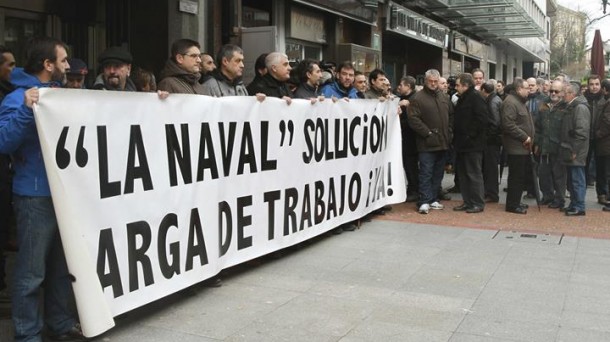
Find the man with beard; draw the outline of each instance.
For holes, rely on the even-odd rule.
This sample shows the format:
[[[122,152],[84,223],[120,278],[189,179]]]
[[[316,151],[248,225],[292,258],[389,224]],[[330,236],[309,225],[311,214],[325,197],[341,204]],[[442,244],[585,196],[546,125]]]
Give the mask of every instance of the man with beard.
[[[354,67],[350,61],[346,61],[337,66],[336,80],[329,84],[325,85],[322,89],[322,94],[327,98],[343,98],[354,99],[358,98],[357,91],[354,86],[355,74]]]
[[[521,197],[528,176],[527,171],[531,169],[530,155],[534,136],[534,126],[532,118],[525,104],[526,103],[529,91],[528,83],[520,78],[516,78],[513,84],[513,89],[504,101],[501,108],[503,145],[507,155],[507,162],[509,170],[507,185],[507,197],[505,210],[512,213],[523,214],[527,214],[527,206],[521,203]]]
[[[12,82],[16,88],[13,92],[6,96],[0,107],[0,153],[12,154],[17,161],[14,166],[13,193],[13,200],[17,221],[18,250],[14,270],[14,285],[12,291],[12,317],[14,325],[16,341],[42,341],[41,333],[45,322],[51,340],[78,340],[84,338],[70,308],[71,288],[70,279],[60,238],[52,200],[32,108],[39,98],[39,88],[59,87],[69,66],[67,59],[66,45],[62,42],[48,36],[31,40],[27,48],[27,58],[24,68],[15,68],[12,74]],[[44,286],[44,303],[39,299]]]
[[[387,96],[388,86],[384,83],[387,79],[385,73],[380,69],[375,69],[370,72],[369,77],[369,89],[364,93],[365,99],[375,99],[384,98]]]
[[[591,113],[591,132],[589,144],[590,144],[589,153],[587,157],[586,171],[587,179],[587,184],[591,184],[594,180],[599,205],[600,204],[605,205],[608,203],[608,184],[605,177],[605,157],[597,155],[596,150],[596,142],[594,131],[606,101],[601,90],[601,81],[599,75],[590,75],[588,79],[588,86],[584,95],[587,100]],[[590,165],[593,161],[595,165],[595,179],[591,179],[590,174]]]
[[[565,203],[565,195],[567,183],[566,169],[558,156],[561,139],[560,137],[562,121],[565,111],[565,103],[563,102],[564,92],[564,84],[560,81],[553,81],[549,90],[550,102],[543,104],[540,109],[539,116],[535,123],[536,139],[535,137],[534,148],[535,154],[540,157],[540,162],[538,170],[540,187],[543,194],[543,204],[548,204],[549,208],[559,209],[564,207]]]
[[[120,47],[111,47],[102,52],[98,58],[99,65],[102,69],[102,73],[97,77],[92,88],[99,90],[130,91],[136,91],[136,87],[129,77],[131,70],[131,64],[133,60],[132,55],[126,50]]]
[[[214,58],[208,53],[202,53],[201,56],[200,70],[201,76],[199,83],[202,84],[212,77],[212,73],[217,67],[214,61]]]
[[[470,73],[464,73],[459,75],[456,81],[456,89],[460,95],[454,111],[453,143],[456,154],[456,161],[460,172],[459,183],[464,203],[454,208],[453,211],[464,211],[468,213],[481,213],[484,209],[484,186],[482,168],[483,154],[486,143],[486,135],[487,123],[489,114],[485,101],[475,88],[475,81]]]
[[[204,94],[204,88],[199,82],[201,75],[200,71],[201,55],[199,43],[193,40],[187,39],[179,39],[172,44],[171,51],[171,56],[161,73],[161,80],[158,84],[158,89],[166,91],[170,93],[195,94]]]

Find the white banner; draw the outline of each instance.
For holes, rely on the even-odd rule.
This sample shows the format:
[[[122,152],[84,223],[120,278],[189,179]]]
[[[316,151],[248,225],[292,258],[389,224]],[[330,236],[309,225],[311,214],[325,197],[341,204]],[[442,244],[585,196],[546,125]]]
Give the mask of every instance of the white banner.
[[[165,101],[150,93],[125,93],[83,90],[41,89],[40,103],[35,108],[36,121],[68,266],[77,281],[73,284],[81,323],[86,336],[98,335],[114,326],[113,317],[212,277],[223,269],[309,239],[388,204],[404,201],[406,192],[401,157],[401,138],[396,101],[359,100],[311,103],[305,100],[294,100],[290,106],[283,100],[268,98],[261,103],[250,97],[213,98],[205,96],[171,94]]]

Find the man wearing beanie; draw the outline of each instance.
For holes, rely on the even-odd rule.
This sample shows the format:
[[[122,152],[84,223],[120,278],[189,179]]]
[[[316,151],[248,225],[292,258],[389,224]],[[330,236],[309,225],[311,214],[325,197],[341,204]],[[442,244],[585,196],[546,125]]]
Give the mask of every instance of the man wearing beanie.
[[[85,78],[88,73],[88,68],[85,62],[80,59],[74,58],[68,60],[70,67],[70,69],[66,71],[66,81],[65,88],[78,89],[84,89]]]
[[[131,54],[126,50],[124,48],[115,46],[116,47],[111,47],[102,52],[98,58],[99,65],[102,69],[102,73],[97,77],[92,89],[103,90],[128,91],[136,91],[136,87],[129,77],[131,69],[131,64],[133,59]]]

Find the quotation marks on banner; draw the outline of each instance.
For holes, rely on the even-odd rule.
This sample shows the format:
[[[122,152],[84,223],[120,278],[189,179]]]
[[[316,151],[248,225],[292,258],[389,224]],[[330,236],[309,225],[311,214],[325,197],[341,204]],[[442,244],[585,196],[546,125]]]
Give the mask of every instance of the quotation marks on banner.
[[[71,155],[70,151],[66,147],[66,142],[68,135],[69,131],[69,127],[65,126],[62,130],[60,137],[57,143],[56,150],[55,158],[57,164],[60,169],[65,169],[70,164],[71,160]],[[74,152],[76,163],[81,168],[87,165],[88,159],[88,153],[84,146],[85,127],[81,125],[76,146],[75,147]]]
[[[280,128],[281,136],[280,146],[284,146],[284,138],[285,140],[287,130],[290,135],[288,145],[292,146],[293,137],[294,131],[294,125],[293,123],[290,119],[287,124],[283,119],[279,124]]]

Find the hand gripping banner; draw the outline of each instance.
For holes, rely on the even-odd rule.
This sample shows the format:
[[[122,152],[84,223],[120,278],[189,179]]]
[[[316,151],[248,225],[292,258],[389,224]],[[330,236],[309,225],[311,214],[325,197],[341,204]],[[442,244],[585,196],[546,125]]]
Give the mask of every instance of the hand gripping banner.
[[[126,93],[84,90],[41,89],[40,100],[35,109],[36,122],[68,267],[76,280],[73,284],[80,320],[86,337],[98,335],[114,326],[113,317],[212,277],[224,269],[309,239],[389,204],[405,201],[406,190],[401,154],[401,139],[396,100],[381,102],[377,100],[321,101],[293,100],[291,104],[271,97],[259,103],[254,97],[214,97],[173,94],[163,101],[152,93]]]

